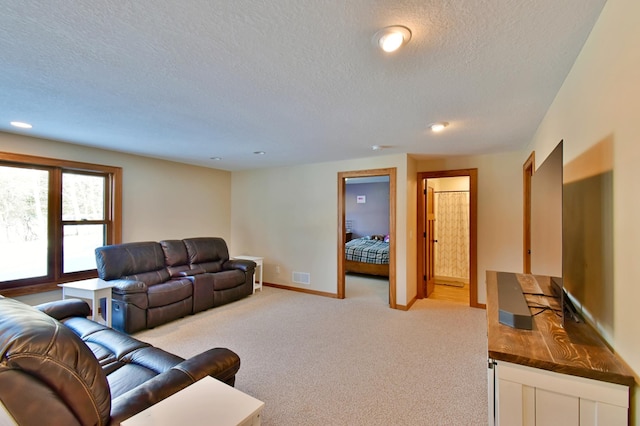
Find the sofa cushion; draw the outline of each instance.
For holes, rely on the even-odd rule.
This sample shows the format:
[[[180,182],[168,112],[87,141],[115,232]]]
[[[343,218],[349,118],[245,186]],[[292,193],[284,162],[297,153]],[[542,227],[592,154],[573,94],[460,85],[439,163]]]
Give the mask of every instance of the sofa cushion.
[[[44,395],[55,395],[66,403],[81,424],[107,424],[110,418],[111,398],[106,376],[90,349],[69,329],[53,318],[32,307],[12,299],[0,298],[0,353],[3,357],[0,367],[0,377],[6,377],[2,372],[9,372],[13,379],[9,382],[2,380],[5,385],[11,384],[10,388],[0,384],[0,395],[4,400],[7,392],[29,392],[20,394],[27,401],[40,399],[39,404],[53,404],[52,398]],[[62,412],[53,407],[52,412]],[[44,389],[44,384],[48,384],[49,390]]]
[[[156,284],[148,287],[148,298],[149,308],[169,305],[191,297],[193,293],[193,288],[190,280],[186,278],[176,279],[159,284]]]
[[[198,238],[188,238],[183,240],[184,244],[187,249],[190,264],[194,267],[198,267],[203,269],[207,272],[217,272],[222,270],[223,265],[229,258],[228,249],[226,243],[222,238],[214,237],[202,237]]]
[[[91,350],[103,369],[107,375],[113,371],[121,367],[118,360],[124,355],[142,347],[150,346],[149,344],[139,341],[96,322],[88,321],[84,318],[80,317],[70,317],[62,321],[64,325],[70,329],[82,339]]]
[[[163,283],[167,281],[171,278],[169,272],[164,268],[150,272],[142,272],[130,275],[128,275],[121,277],[125,280],[144,282],[148,287],[159,283]]]
[[[213,286],[214,290],[223,290],[236,287],[241,285],[245,283],[246,278],[245,273],[239,270],[230,270],[228,271],[222,271],[212,275],[213,279]]]
[[[180,276],[180,273],[190,270],[189,263],[189,258],[186,246],[185,245],[182,240],[164,240],[159,242],[165,255],[165,262],[167,266],[167,269],[172,277]]]
[[[176,365],[183,361],[183,359],[152,346],[137,349],[121,357],[118,361],[119,368],[114,370],[107,376],[111,390],[112,396],[114,399],[165,371],[169,370]]]
[[[97,267],[99,278],[106,280],[111,280],[146,272],[151,272],[165,269],[164,258],[164,254],[159,243],[155,242],[135,242],[101,247],[95,249]]]
[[[175,266],[184,265],[188,264],[188,253],[184,243],[180,240],[164,240],[160,242],[163,252],[165,256],[165,262],[167,266]]]

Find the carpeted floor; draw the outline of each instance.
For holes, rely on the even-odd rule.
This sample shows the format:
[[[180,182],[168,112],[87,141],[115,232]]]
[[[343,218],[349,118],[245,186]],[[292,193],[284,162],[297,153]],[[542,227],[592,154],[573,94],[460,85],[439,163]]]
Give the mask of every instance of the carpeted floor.
[[[425,299],[417,302],[408,312],[388,309],[388,281],[348,276],[345,300],[340,300],[268,287],[245,299],[136,334],[138,338],[187,358],[211,347],[228,347],[240,355],[242,364],[236,380],[236,388],[265,402],[262,424],[266,426],[285,425],[483,425],[487,423],[486,361],[487,357],[485,311],[452,302]]]

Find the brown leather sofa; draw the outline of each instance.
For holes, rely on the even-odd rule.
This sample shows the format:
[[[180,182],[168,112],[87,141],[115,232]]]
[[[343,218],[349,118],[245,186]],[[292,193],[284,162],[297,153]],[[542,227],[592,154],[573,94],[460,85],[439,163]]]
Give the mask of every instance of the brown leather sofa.
[[[96,261],[99,278],[113,283],[112,296],[112,324],[114,328],[130,334],[144,329],[154,327],[197,312],[237,300],[251,294],[253,290],[253,277],[256,266],[254,262],[243,260],[230,260],[226,243],[222,238],[202,237],[179,240],[167,240],[160,242],[138,242],[100,247],[96,249]]]
[[[76,299],[68,299],[33,307],[13,299],[0,297],[0,353],[3,357],[0,363],[0,400],[9,414],[19,425],[115,425],[203,378],[208,375],[233,386],[241,360],[234,352],[224,348],[211,349],[186,360],[87,319],[91,309],[86,302]]]

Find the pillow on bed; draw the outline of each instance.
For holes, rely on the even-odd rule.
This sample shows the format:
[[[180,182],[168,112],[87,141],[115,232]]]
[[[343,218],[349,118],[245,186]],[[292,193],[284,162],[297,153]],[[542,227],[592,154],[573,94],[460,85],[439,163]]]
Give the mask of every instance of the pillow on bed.
[[[388,233],[384,238],[384,242],[388,242],[390,241],[390,237]]]
[[[385,237],[382,235],[372,235],[371,238],[373,240],[383,241]]]

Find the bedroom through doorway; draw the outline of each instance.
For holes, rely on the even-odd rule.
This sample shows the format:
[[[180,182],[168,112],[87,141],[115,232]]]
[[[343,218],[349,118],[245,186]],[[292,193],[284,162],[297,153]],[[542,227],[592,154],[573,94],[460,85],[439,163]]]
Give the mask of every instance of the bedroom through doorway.
[[[392,308],[396,308],[395,295],[396,291],[395,274],[395,230],[396,168],[341,172],[338,176],[338,298],[364,298],[375,303],[387,303]]]

